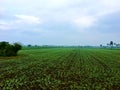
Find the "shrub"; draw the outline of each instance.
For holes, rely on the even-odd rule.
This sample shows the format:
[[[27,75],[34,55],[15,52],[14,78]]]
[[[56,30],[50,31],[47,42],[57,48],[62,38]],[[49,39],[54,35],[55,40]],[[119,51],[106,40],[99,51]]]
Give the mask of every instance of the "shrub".
[[[20,44],[16,43],[15,42],[13,48],[14,46],[14,51],[16,55],[18,51],[22,49],[22,46]]]
[[[0,42],[0,56],[16,56],[19,50],[21,50],[22,46],[18,43],[14,43],[13,45],[8,43],[9,42],[2,41],[4,42]]]

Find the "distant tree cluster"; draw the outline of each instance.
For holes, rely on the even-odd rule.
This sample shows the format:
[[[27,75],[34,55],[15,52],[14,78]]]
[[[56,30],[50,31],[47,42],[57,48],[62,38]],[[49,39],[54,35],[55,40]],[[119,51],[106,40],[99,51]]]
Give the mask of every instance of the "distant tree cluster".
[[[0,42],[0,56],[16,56],[19,50],[21,50],[22,47],[19,43],[9,44],[9,42],[2,41],[4,42]]]
[[[104,45],[100,44],[100,48],[112,48],[110,49],[115,48],[120,48],[120,44],[118,43],[116,43],[112,41],[111,40],[108,44],[107,42],[107,46],[102,46]]]
[[[109,42],[111,43],[107,43],[107,46],[111,48],[111,49],[114,48],[120,48],[120,44],[115,43],[112,41]]]

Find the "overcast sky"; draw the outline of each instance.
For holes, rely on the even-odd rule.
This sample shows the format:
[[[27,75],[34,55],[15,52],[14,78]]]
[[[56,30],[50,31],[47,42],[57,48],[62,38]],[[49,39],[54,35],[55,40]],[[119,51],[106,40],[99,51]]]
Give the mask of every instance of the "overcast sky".
[[[25,44],[54,45],[94,45],[105,44],[112,40],[113,41],[117,43],[120,43],[120,0],[0,0],[0,41],[19,42]]]

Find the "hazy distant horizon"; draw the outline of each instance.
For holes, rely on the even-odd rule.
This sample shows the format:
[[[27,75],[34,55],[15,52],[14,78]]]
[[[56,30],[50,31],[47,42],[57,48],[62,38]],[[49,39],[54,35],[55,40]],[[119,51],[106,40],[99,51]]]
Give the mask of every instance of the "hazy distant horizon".
[[[7,41],[11,43],[15,42],[19,42],[26,45],[28,44],[37,45],[70,45],[68,46],[75,45],[90,45],[97,46],[101,44],[105,45],[111,41],[115,42],[116,43],[120,43],[120,4],[120,0],[68,0],[15,0],[0,0],[0,41]]]

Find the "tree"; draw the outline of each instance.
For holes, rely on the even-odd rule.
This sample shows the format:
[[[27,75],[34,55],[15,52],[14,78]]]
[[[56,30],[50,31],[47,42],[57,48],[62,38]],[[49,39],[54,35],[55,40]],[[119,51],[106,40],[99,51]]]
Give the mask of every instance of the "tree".
[[[18,43],[14,43],[14,51],[17,56],[17,52],[22,49],[22,46]]]
[[[15,43],[12,45],[13,44],[9,44],[9,42],[2,41],[4,42],[0,42],[0,56],[16,56],[18,52],[22,47],[19,43]]]
[[[9,45],[9,43],[4,41],[2,42],[0,42],[0,49],[4,49],[5,47]]]
[[[113,47],[113,43],[114,45],[113,41],[110,41],[111,50]]]
[[[33,46],[30,44],[26,46],[31,47]]]
[[[4,49],[4,56],[16,56],[16,53],[14,51],[14,46],[13,45],[9,45],[5,47],[7,48]]]
[[[100,45],[101,49],[103,47],[101,43]]]

